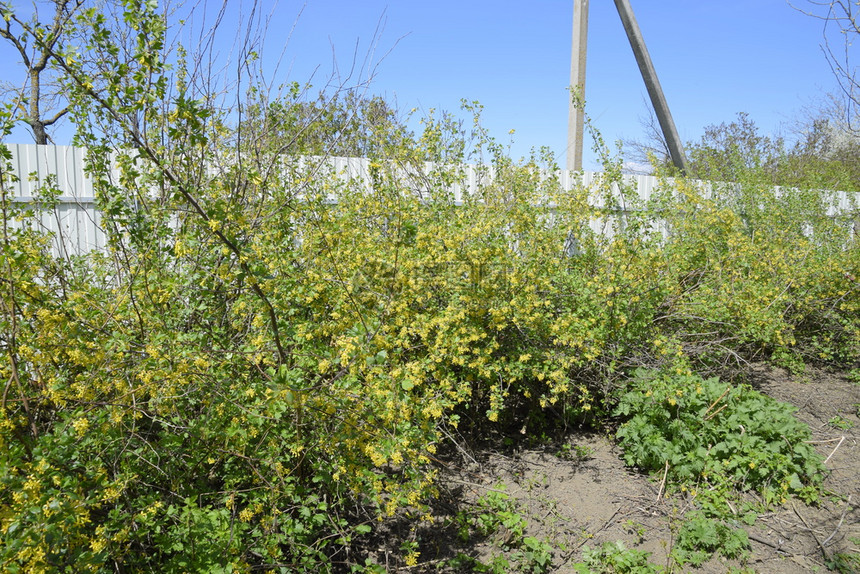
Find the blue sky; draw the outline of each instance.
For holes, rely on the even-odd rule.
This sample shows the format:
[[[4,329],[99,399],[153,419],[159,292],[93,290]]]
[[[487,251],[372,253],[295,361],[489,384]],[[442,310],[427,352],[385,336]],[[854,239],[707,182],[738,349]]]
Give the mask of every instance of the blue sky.
[[[501,141],[509,140],[508,130],[516,130],[511,153],[519,158],[533,147],[548,146],[564,161],[566,146],[573,0],[434,0],[321,0],[262,2],[270,19],[264,56],[268,63],[283,55],[276,82],[309,80],[321,87],[332,71],[333,53],[341,71],[348,69],[356,53],[360,63],[371,50],[375,73],[369,92],[389,98],[401,108],[458,110],[461,97],[483,103],[485,124]],[[683,141],[699,139],[705,126],[732,120],[738,112],[747,112],[766,133],[776,132],[838,88],[820,48],[823,23],[798,12],[783,0],[630,0]],[[590,3],[586,95],[588,112],[607,140],[642,138],[641,117],[647,116],[647,94],[612,0],[595,0]],[[249,4],[229,0],[233,19]],[[593,154],[586,153],[585,169],[597,169]],[[0,70],[6,77],[10,60],[6,58]],[[27,141],[25,133],[14,139]],[[378,26],[381,31],[372,45]]]
[[[383,1],[307,0],[285,55],[300,76],[308,63],[321,64],[320,72],[331,70],[331,45],[342,63],[349,61],[358,40],[360,53],[369,46],[380,17],[384,27],[375,52],[378,58],[391,49],[378,65],[371,91],[397,100],[398,106],[455,110],[461,97],[482,102],[487,126],[500,140],[507,140],[509,129],[515,129],[513,155],[526,155],[532,146],[549,146],[563,162],[566,150],[573,0],[489,0]],[[795,10],[784,0],[630,0],[683,141],[699,139],[705,126],[732,120],[738,112],[748,112],[764,131],[773,132],[838,88],[820,48],[822,23]],[[609,0],[590,1],[586,92],[587,110],[607,140],[643,137],[639,118],[647,115],[647,94],[613,1]],[[299,4],[282,1],[276,13],[278,18],[292,16]],[[597,168],[592,154],[586,154],[586,168]],[[270,33],[269,46],[276,44]]]

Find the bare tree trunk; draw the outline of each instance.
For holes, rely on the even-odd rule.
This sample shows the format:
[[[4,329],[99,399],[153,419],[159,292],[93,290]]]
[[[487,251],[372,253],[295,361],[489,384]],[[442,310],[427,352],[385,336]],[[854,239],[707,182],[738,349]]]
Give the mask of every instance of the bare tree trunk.
[[[21,103],[18,107],[19,119],[31,128],[36,143],[45,146],[48,142],[47,128],[55,123],[67,113],[68,107],[62,107],[50,118],[43,117],[44,109],[54,107],[56,100],[63,101],[64,99],[56,84],[42,76],[49,64],[58,45],[62,43],[61,37],[67,32],[67,28],[75,13],[82,7],[84,0],[53,0],[54,14],[50,25],[37,21],[39,13],[35,12],[31,20],[20,19],[8,3],[0,3],[0,38],[5,39],[16,49],[27,72],[27,86],[17,94]],[[43,89],[43,79],[49,87],[47,94]]]
[[[32,129],[36,145],[47,145],[48,141],[45,123],[42,121],[40,109],[41,91],[40,74],[44,68],[34,67],[29,72],[30,89],[29,112],[28,117],[23,119]]]

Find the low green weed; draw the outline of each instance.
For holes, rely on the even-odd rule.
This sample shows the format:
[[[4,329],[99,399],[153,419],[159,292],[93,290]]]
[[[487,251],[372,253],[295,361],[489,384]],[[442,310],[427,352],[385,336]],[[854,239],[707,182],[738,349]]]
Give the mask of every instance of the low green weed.
[[[469,542],[476,535],[482,538],[494,538],[494,543],[500,551],[494,553],[488,561],[484,562],[461,553],[447,565],[457,568],[467,568],[477,572],[524,572],[538,574],[549,571],[552,566],[552,545],[544,539],[524,535],[529,522],[520,513],[516,501],[499,486],[478,499],[476,507],[472,512],[461,511],[456,518],[459,528],[458,532],[462,542]]]
[[[645,535],[647,531],[646,527],[642,524],[632,520],[627,519],[623,524],[625,531],[631,534],[636,534],[639,544],[645,540]]]
[[[620,541],[604,543],[601,547],[593,549],[585,547],[582,553],[583,561],[573,565],[574,570],[579,574],[602,574],[606,573],[623,574],[661,574],[665,569],[648,561],[650,553],[633,549],[629,549]]]
[[[640,369],[635,374],[614,413],[627,419],[616,433],[627,464],[649,472],[666,474],[668,484],[689,492],[710,515],[720,517],[726,514],[724,501],[738,491],[753,491],[759,493],[766,504],[783,502],[789,495],[795,495],[809,503],[818,498],[824,470],[820,457],[808,442],[810,435],[808,427],[792,417],[794,409],[744,385],[734,385],[712,378]]]
[[[784,348],[778,348],[771,354],[771,362],[776,366],[784,368],[789,371],[792,376],[800,376],[806,373],[806,365],[799,353],[793,350]]]
[[[699,512],[688,517],[683,523],[678,532],[671,553],[672,563],[681,566],[688,565],[699,567],[712,557],[716,551],[727,558],[746,559],[749,542],[745,531],[732,528]],[[645,573],[662,574],[668,569],[648,561],[650,553],[628,548],[620,541],[604,543],[600,548],[591,549],[586,546],[582,553],[583,561],[573,565],[576,572],[580,574],[604,574]]]
[[[531,536],[527,536],[522,539],[522,543],[520,547],[512,552],[512,558],[520,565],[521,571],[537,573],[549,572],[552,565],[552,547],[547,541]]]
[[[830,570],[837,572],[840,574],[848,574],[860,572],[860,555],[856,554],[838,553],[827,561],[827,565]]]
[[[468,542],[476,535],[482,538],[493,537],[500,551],[493,554],[489,560],[485,562],[461,553],[447,564],[451,567],[470,569],[477,572],[504,573],[512,571],[539,574],[549,571],[552,565],[552,545],[545,540],[524,535],[529,522],[520,514],[516,501],[498,487],[478,499],[475,510],[471,512],[462,511],[457,515],[458,533],[462,542]]]
[[[527,522],[519,513],[514,500],[506,493],[499,489],[490,491],[478,499],[476,512],[470,513],[461,512],[458,516],[460,538],[464,541],[468,541],[473,531],[483,537],[491,536],[503,529],[510,533],[512,538],[518,539],[523,536]]]
[[[559,458],[577,463],[583,462],[592,458],[594,452],[592,448],[584,445],[576,445],[569,443],[564,443],[556,454]]]
[[[842,430],[847,430],[853,427],[853,423],[850,421],[839,415],[836,415],[829,420],[828,423],[831,427]]]
[[[714,554],[718,552],[727,558],[745,558],[748,554],[749,540],[746,532],[741,529],[734,529],[722,522],[705,516],[698,512],[688,516],[680,528],[671,554],[679,564],[689,564],[695,567],[701,566],[705,562]]]

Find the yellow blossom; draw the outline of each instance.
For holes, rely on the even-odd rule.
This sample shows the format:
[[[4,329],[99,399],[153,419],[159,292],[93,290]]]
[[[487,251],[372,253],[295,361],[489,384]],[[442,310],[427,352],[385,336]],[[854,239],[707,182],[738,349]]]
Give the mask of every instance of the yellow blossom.
[[[91,550],[95,553],[99,553],[105,549],[107,544],[105,540],[101,538],[96,538],[91,540],[90,545]]]
[[[86,433],[90,426],[90,423],[88,419],[84,417],[82,417],[75,420],[72,425],[75,431],[78,436],[82,436]]]
[[[405,562],[407,567],[413,567],[417,565],[418,559],[421,553],[417,551],[413,551],[406,555]]]

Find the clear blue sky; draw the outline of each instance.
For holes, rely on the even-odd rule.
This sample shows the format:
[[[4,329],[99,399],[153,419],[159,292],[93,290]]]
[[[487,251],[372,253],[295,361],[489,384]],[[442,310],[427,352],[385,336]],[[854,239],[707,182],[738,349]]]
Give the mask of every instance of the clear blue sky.
[[[461,97],[483,103],[485,124],[499,140],[508,141],[508,130],[515,129],[513,155],[522,156],[532,147],[549,146],[564,164],[566,146],[573,0],[433,0],[320,0],[263,2],[265,11],[271,15],[264,58],[270,62],[284,52],[277,81],[307,81],[316,69],[315,84],[321,86],[332,71],[332,50],[342,71],[349,68],[356,51],[361,62],[367,54],[378,26],[382,27],[372,56],[377,68],[369,92],[390,98],[401,108],[458,110]],[[798,12],[783,0],[630,0],[633,7],[682,139],[697,140],[706,126],[732,120],[738,112],[747,112],[766,133],[773,133],[838,87],[820,48],[822,23]],[[588,111],[608,141],[643,136],[639,118],[647,115],[647,94],[612,0],[590,1],[586,97]],[[249,3],[229,0],[233,19]],[[586,154],[586,169],[597,168],[592,154]],[[8,57],[0,69],[4,76],[10,73]],[[28,141],[23,133],[14,139]],[[210,10],[219,3],[209,0]]]
[[[285,54],[300,77],[310,63],[321,65],[320,72],[331,71],[331,44],[342,64],[349,61],[358,40],[360,54],[368,47],[380,17],[384,27],[376,52],[377,58],[391,50],[379,64],[372,91],[396,99],[400,107],[456,109],[462,97],[484,104],[486,124],[499,139],[506,140],[509,129],[515,129],[514,155],[526,154],[532,146],[549,145],[563,164],[566,150],[573,0],[437,0],[430,2],[399,0],[308,0]],[[706,126],[732,120],[738,112],[745,111],[768,133],[775,130],[838,87],[820,48],[822,23],[796,11],[784,0],[630,0],[683,141],[697,140]],[[613,1],[594,0],[590,3],[586,92],[587,109],[608,141],[641,137],[640,117],[647,115],[647,94]],[[290,20],[300,3],[280,2],[276,17]],[[586,168],[596,168],[592,155],[586,155]]]

